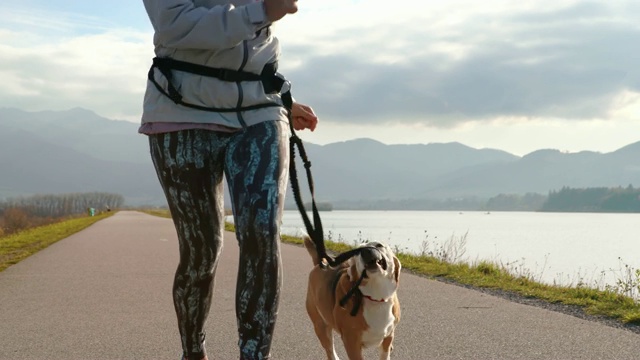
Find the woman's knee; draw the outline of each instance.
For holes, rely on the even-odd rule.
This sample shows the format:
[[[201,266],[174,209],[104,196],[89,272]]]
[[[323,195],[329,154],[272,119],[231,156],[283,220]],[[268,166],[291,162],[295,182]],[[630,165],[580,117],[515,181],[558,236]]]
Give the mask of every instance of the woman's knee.
[[[240,248],[249,251],[248,255],[255,252],[256,254],[267,255],[278,247],[280,239],[280,227],[271,223],[265,223],[258,221],[250,221],[237,227],[236,228],[236,235]]]
[[[209,278],[214,274],[221,252],[221,246],[210,246],[197,249],[191,249],[186,253],[182,255],[178,266],[177,273],[178,275],[182,275],[197,281],[205,280]]]

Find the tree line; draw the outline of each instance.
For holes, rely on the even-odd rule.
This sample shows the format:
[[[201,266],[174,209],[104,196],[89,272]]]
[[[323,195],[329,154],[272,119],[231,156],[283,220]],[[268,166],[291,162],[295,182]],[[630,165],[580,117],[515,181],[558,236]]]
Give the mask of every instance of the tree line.
[[[122,207],[125,200],[122,195],[107,193],[93,192],[95,193],[79,193],[52,195],[38,195],[12,198],[0,201],[0,236],[13,233],[33,227],[54,223],[68,217],[92,213],[91,208],[96,212],[105,211]]]
[[[624,187],[607,188],[605,187],[583,188],[574,188],[564,187],[558,191],[551,191],[541,210],[551,212],[555,211],[570,212],[640,212],[640,188],[635,188],[631,185]]]
[[[22,210],[33,216],[44,217],[62,217],[84,213],[90,208],[94,208],[98,210],[104,210],[122,207],[125,201],[123,195],[108,193],[94,192],[92,193],[78,193],[47,195],[37,195],[25,197],[10,198],[0,202],[0,213],[12,208],[17,208]]]
[[[334,210],[405,210],[474,211],[534,211],[557,212],[640,212],[640,189],[630,185],[626,187],[613,187],[576,188],[564,187],[559,190],[554,190],[545,195],[536,193],[516,194],[500,194],[488,199],[473,197],[464,197],[444,200],[428,199],[378,200],[356,201],[339,201],[332,204]]]

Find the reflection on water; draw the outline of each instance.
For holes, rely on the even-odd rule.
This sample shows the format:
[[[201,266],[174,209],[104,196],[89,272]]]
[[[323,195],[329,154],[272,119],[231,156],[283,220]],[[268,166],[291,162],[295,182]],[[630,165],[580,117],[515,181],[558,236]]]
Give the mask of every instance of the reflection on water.
[[[634,269],[640,268],[640,214],[565,213],[500,212],[373,211],[334,211],[320,213],[325,236],[341,242],[352,243],[371,240],[383,241],[406,252],[419,253],[426,241],[433,249],[452,239],[459,239],[466,234],[464,261],[490,260],[503,264],[517,272],[531,275],[538,281],[568,285],[575,285],[580,282],[590,285],[602,286],[615,283],[626,265]],[[286,211],[283,218],[283,234],[298,235],[304,228],[300,215],[297,211]]]

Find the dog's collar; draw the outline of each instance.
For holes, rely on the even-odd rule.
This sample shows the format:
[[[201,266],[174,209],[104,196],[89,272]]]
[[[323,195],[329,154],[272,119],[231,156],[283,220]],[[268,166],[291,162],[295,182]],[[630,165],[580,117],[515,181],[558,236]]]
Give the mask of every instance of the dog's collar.
[[[389,301],[389,299],[376,299],[368,295],[363,294],[363,297],[369,300],[376,302],[383,303]]]

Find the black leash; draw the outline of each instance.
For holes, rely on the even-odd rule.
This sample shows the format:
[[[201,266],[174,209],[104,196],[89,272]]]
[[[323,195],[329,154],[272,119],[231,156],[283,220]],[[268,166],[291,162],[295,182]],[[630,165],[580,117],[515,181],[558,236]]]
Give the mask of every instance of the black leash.
[[[283,103],[288,112],[289,121],[291,134],[290,139],[290,179],[293,195],[307,232],[314,244],[319,258],[319,264],[322,268],[331,267],[335,267],[341,264],[365,250],[373,249],[379,251],[378,247],[370,246],[359,247],[343,253],[334,258],[328,255],[325,245],[322,225],[319,212],[315,200],[315,191],[313,179],[311,171],[311,163],[309,160],[302,141],[297,135],[293,125],[293,120],[291,116],[291,111],[293,103],[290,91],[282,94]],[[295,161],[295,152],[297,146],[306,172],[307,180],[311,196],[311,203],[313,218],[313,224],[307,213],[301,196],[300,189]],[[359,288],[363,280],[367,277],[366,270],[363,270],[360,276],[350,289],[339,302],[340,306],[344,308],[349,299],[355,296],[354,306],[350,313],[352,316],[356,316],[362,303],[363,295]]]
[[[326,266],[335,267],[361,252],[363,248],[357,248],[338,255],[335,259],[328,255],[324,242],[323,230],[319,212],[315,199],[315,191],[313,179],[311,171],[311,163],[309,160],[302,141],[295,132],[291,116],[292,98],[290,92],[285,92],[282,96],[283,103],[289,114],[289,122],[291,134],[290,139],[290,179],[292,190],[297,207],[300,213],[307,232],[316,247],[321,267],[325,268]],[[295,161],[296,146],[298,148],[306,173],[307,180],[311,196],[311,203],[313,219],[313,224],[306,211],[304,204],[302,200]]]
[[[288,92],[282,95],[283,103],[289,114],[289,122],[291,135],[290,138],[290,161],[289,172],[291,185],[294,198],[307,232],[314,244],[319,258],[319,262],[322,267],[326,267],[326,265],[335,266],[335,261],[327,254],[325,245],[322,225],[314,194],[315,191],[313,179],[311,172],[311,163],[308,158],[302,141],[296,133],[293,124],[293,119],[291,115],[291,111],[293,103],[291,93]],[[302,200],[295,161],[296,146],[298,148],[302,162],[306,171],[307,180],[311,195],[311,203],[313,218],[313,224],[306,211],[304,204]]]

